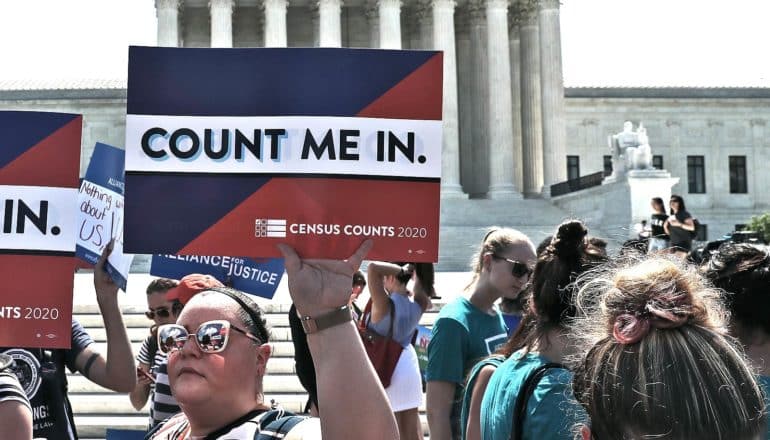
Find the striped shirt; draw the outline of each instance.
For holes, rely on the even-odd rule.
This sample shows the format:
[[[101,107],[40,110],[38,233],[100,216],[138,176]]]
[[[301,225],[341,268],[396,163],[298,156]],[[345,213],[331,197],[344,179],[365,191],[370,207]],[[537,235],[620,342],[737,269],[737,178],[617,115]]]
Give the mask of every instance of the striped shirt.
[[[165,354],[159,350],[157,350],[151,364],[149,360],[149,346],[152,335],[150,335],[144,341],[137,356],[137,361],[150,366],[152,374],[154,373],[156,382],[151,387],[151,398],[149,423],[150,429],[156,425],[181,411],[180,407],[171,392],[167,371],[167,358]]]
[[[0,374],[0,403],[4,402],[15,401],[24,404],[31,411],[31,407],[28,399],[18,380],[17,376],[11,371],[2,371]]]

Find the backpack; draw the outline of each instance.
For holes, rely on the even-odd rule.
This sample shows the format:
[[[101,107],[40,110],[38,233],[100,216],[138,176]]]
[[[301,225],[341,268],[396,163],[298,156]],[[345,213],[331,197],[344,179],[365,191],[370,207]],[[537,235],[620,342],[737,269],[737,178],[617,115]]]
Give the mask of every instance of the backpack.
[[[306,416],[299,416],[281,409],[274,409],[262,414],[259,419],[260,428],[260,432],[255,435],[254,440],[265,440],[284,439],[295,426],[309,418]]]
[[[562,365],[557,363],[547,363],[538,367],[529,374],[516,398],[513,414],[513,425],[510,440],[519,440],[523,438],[523,425],[526,414],[527,402],[540,381],[549,369],[562,368],[566,368]]]

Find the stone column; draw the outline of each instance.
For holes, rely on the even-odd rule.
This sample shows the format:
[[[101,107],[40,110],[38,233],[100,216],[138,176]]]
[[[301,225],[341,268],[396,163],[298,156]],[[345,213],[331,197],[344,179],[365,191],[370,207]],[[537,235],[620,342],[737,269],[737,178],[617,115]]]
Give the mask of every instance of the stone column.
[[[511,77],[512,122],[513,141],[514,183],[520,191],[523,187],[523,169],[522,146],[521,103],[521,61],[519,15],[517,10],[514,9],[515,2],[509,10],[509,34]]]
[[[430,49],[434,48],[433,33],[433,6],[430,0],[418,0],[416,6],[416,11],[418,27],[420,32],[420,42],[421,40],[420,48],[425,49]]]
[[[507,8],[508,4],[507,0],[486,0],[488,77],[489,99],[488,103],[490,159],[489,163],[490,183],[488,194],[490,198],[512,198],[521,196],[514,185],[513,165],[513,152],[512,105],[510,83],[511,79],[510,70],[510,52],[508,37]]]
[[[473,141],[473,137],[476,130],[473,121],[474,115],[472,105],[474,94],[472,87],[472,75],[477,68],[474,64],[470,35],[470,28],[468,8],[457,8],[455,21],[457,68],[458,98],[459,145],[460,181],[463,192],[470,195],[480,193],[478,181],[480,176],[474,170],[474,157],[476,146]]]
[[[489,123],[487,118],[489,94],[488,88],[486,11],[483,0],[470,1],[467,5],[469,20],[469,32],[471,48],[471,58],[462,64],[467,64],[470,71],[470,84],[468,92],[470,96],[469,114],[472,130],[470,137],[470,145],[466,146],[471,149],[471,161],[467,166],[471,167],[473,183],[471,187],[466,184],[464,188],[471,188],[468,194],[482,193],[488,193],[490,181],[489,171],[490,165],[488,134]]]
[[[210,0],[209,4],[211,20],[211,47],[216,48],[225,48],[232,47],[232,16],[234,0]]]
[[[341,14],[342,0],[318,0],[319,22],[319,47],[341,47]]]
[[[263,0],[265,21],[264,30],[264,47],[287,47],[287,26],[286,21],[288,2],[287,0]]]
[[[181,4],[181,0],[155,0],[157,20],[157,46],[162,47],[177,47],[179,43],[179,8]]]
[[[550,197],[550,184],[566,181],[566,132],[564,95],[559,10],[559,0],[539,0],[539,24],[542,116],[543,162],[544,167],[543,176],[543,193],[545,197]]]
[[[365,15],[369,32],[369,48],[378,48],[380,44],[379,8],[376,2],[372,1],[368,1],[365,5]]]
[[[443,198],[465,198],[459,183],[459,143],[456,63],[454,17],[455,7],[455,0],[433,0],[433,42],[435,50],[443,50],[443,112],[442,173],[441,192]]]
[[[401,49],[401,23],[400,19],[401,5],[401,0],[378,0],[379,26],[379,47],[385,49]]]
[[[523,171],[524,193],[529,196],[536,196],[541,194],[543,183],[543,159],[541,111],[539,43],[537,16],[532,10],[523,10],[522,19],[520,29],[521,59],[521,98]]]

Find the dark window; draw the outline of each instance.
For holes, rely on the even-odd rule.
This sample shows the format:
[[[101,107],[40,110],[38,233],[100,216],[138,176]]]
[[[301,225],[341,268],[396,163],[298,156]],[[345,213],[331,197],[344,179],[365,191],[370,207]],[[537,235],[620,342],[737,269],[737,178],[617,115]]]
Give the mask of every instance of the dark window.
[[[653,155],[652,162],[652,164],[655,169],[662,170],[664,169],[663,160],[663,156],[661,155]]]
[[[698,241],[707,241],[708,233],[708,226],[705,224],[699,223],[697,228],[695,240]]]
[[[704,156],[687,156],[688,178],[688,193],[706,193],[705,176],[705,163]]]
[[[604,155],[603,158],[603,175],[606,177],[611,175],[613,171],[612,158],[612,156],[608,155]]]
[[[743,231],[746,227],[748,225],[744,224],[735,224],[734,230],[737,232]]]
[[[579,156],[569,155],[567,158],[567,174],[568,180],[575,180],[580,177],[580,173]]]
[[[747,193],[746,156],[729,156],[730,189],[730,193]]]

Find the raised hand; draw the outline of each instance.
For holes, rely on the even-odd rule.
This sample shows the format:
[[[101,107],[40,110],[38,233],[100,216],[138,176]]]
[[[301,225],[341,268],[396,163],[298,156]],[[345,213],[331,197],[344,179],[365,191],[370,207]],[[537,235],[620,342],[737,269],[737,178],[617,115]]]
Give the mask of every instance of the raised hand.
[[[358,269],[362,261],[373,245],[372,240],[366,240],[361,245],[347,260],[301,259],[290,245],[279,244],[278,248],[284,256],[290,294],[299,314],[303,316],[317,316],[333,310],[348,303],[350,297],[353,273]]]

